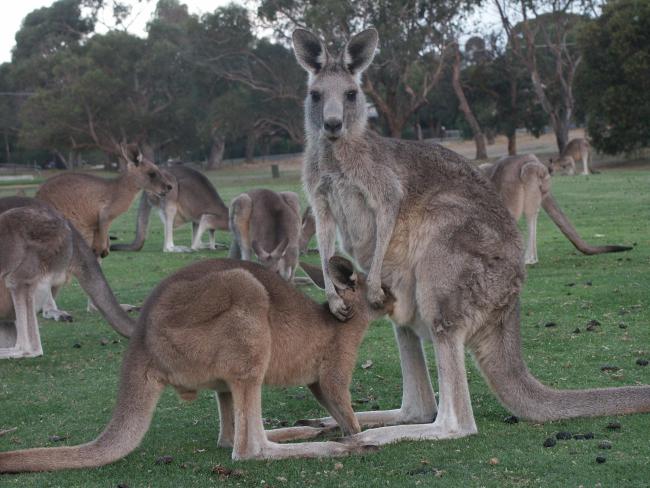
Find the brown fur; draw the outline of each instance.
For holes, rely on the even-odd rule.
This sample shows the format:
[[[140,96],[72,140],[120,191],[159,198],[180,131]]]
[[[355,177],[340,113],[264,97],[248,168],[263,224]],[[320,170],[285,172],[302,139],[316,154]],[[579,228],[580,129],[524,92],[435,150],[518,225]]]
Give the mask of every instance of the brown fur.
[[[56,289],[67,281],[70,274],[77,276],[83,288],[95,302],[109,322],[121,334],[129,336],[133,329],[133,323],[117,303],[92,253],[75,229],[56,211],[43,202],[23,197],[7,197],[0,200],[0,279],[0,318],[10,319],[15,317],[15,344],[0,344],[0,357],[34,357],[43,354],[35,312],[44,306],[52,287]]]
[[[301,232],[299,248],[301,254],[309,253],[308,245],[312,238],[316,233],[316,224],[314,216],[311,207],[307,207],[303,213],[301,221]]]
[[[193,399],[200,388],[218,391],[220,414],[219,446],[233,448],[233,459],[270,459],[344,455],[359,449],[332,442],[323,442],[280,445],[273,441],[315,437],[322,429],[299,427],[264,432],[261,415],[261,385],[308,385],[320,403],[336,418],[345,434],[359,432],[359,426],[351,406],[349,387],[359,345],[370,321],[391,310],[392,299],[388,299],[384,309],[372,309],[367,302],[364,276],[356,274],[348,260],[332,258],[329,269],[342,295],[356,306],[357,315],[345,324],[340,324],[323,305],[314,302],[284,281],[275,273],[255,263],[229,260],[211,260],[194,263],[178,271],[163,281],[154,289],[144,305],[137,329],[130,341],[123,364],[117,403],[110,424],[97,439],[81,446],[17,451],[0,453],[0,472],[42,471],[103,465],[121,458],[137,447],[148,428],[154,408],[165,385],[172,385],[184,399]],[[319,280],[320,269],[306,266],[306,271]]]
[[[137,251],[141,250],[144,244],[150,214],[152,207],[158,208],[164,227],[164,241],[163,250],[169,252],[190,250],[173,244],[173,230],[178,227],[188,222],[192,222],[192,249],[196,250],[202,247],[201,242],[202,235],[206,230],[210,232],[210,248],[215,250],[214,234],[215,230],[229,230],[228,215],[228,208],[224,203],[209,179],[199,171],[185,166],[178,165],[161,170],[171,183],[172,188],[164,197],[160,197],[150,192],[143,192],[141,199],[136,222],[136,236],[133,242],[129,244],[114,244],[110,246],[110,250],[124,250]]]
[[[525,264],[533,264],[538,262],[537,254],[536,237],[537,218],[540,208],[544,208],[553,221],[563,233],[578,250],[587,255],[625,251],[633,248],[613,245],[603,246],[592,246],[585,242],[580,236],[572,224],[560,209],[551,193],[551,177],[548,169],[532,154],[516,156],[510,156],[502,158],[493,164],[481,165],[481,169],[494,185],[514,219],[518,220],[525,214],[528,230],[528,238],[525,255]]]
[[[551,158],[548,165],[550,172],[554,174],[575,175],[577,170],[576,163],[582,163],[582,170],[581,174],[585,175],[597,173],[591,166],[592,152],[589,142],[583,138],[575,138],[568,143],[560,154],[555,160]]]
[[[98,257],[105,257],[109,251],[108,231],[113,220],[128,210],[139,190],[146,190],[162,196],[172,189],[170,181],[161,174],[155,164],[141,156],[134,158],[124,150],[124,157],[127,161],[125,173],[114,179],[107,179],[92,175],[80,173],[63,173],[47,180],[36,193],[36,198],[46,202],[56,209],[71,222]]]
[[[279,273],[285,280],[293,281],[298,259],[301,231],[300,208],[298,196],[292,192],[277,192],[266,189],[254,189],[237,196],[231,203],[229,216],[231,229],[233,236],[229,257],[235,259],[251,260],[251,250],[254,250],[260,263],[265,266]]]

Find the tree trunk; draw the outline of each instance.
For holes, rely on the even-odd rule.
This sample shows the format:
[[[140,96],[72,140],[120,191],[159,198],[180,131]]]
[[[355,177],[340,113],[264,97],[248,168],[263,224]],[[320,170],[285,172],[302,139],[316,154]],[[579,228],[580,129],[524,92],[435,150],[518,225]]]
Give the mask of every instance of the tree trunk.
[[[557,144],[559,152],[562,153],[568,143],[569,135],[569,122],[565,120],[556,120],[554,126],[554,130]]]
[[[459,107],[471,128],[476,145],[476,159],[487,159],[487,153],[485,139],[484,135],[481,130],[480,126],[472,111],[466,98],[463,90],[460,78],[460,63],[461,61],[459,48],[456,47],[455,61],[453,65],[453,71],[452,84],[459,102]]]
[[[6,129],[4,132],[5,151],[6,163],[10,163],[11,157],[11,153],[8,134]]]
[[[248,133],[246,140],[245,153],[245,163],[252,163],[254,160],[254,156],[257,136],[252,131]]]
[[[210,153],[207,162],[206,169],[211,170],[221,168],[223,164],[223,158],[225,150],[225,138],[218,134],[213,134],[212,144],[210,149]]]
[[[508,145],[507,147],[509,156],[513,156],[517,155],[517,141],[516,130],[515,130],[510,133],[507,134]]]

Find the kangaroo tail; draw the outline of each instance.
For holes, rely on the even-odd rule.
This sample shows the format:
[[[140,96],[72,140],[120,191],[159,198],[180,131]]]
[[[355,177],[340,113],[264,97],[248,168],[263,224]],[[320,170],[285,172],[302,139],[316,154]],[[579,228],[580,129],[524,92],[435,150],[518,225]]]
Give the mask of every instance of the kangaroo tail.
[[[615,252],[627,251],[632,249],[632,247],[615,245],[597,246],[593,246],[584,241],[560,208],[550,192],[542,199],[542,206],[549,216],[562,232],[579,251],[587,255]]]
[[[577,390],[558,390],[547,387],[532,376],[522,359],[519,310],[518,301],[505,311],[498,325],[472,341],[475,356],[481,370],[489,385],[503,405],[514,414],[533,421],[545,421],[587,416],[598,416],[650,412],[650,386],[638,386]]]
[[[121,307],[109,285],[94,254],[77,231],[73,228],[73,241],[74,247],[72,271],[82,287],[102,314],[113,328],[124,337],[130,337],[135,329],[135,323]]]
[[[136,235],[133,241],[128,244],[114,244],[110,246],[110,251],[140,251],[144,244],[146,235],[148,228],[149,218],[151,210],[151,205],[147,195],[144,191],[141,197],[137,215],[136,228]]]
[[[79,468],[95,467],[111,463],[127,455],[139,445],[150,424],[153,412],[164,387],[163,383],[150,376],[148,358],[132,344],[126,354],[122,367],[121,378],[117,402],[112,418],[104,431],[93,441],[77,446],[53,448],[41,448],[4,452],[0,453],[0,473],[32,472]]]

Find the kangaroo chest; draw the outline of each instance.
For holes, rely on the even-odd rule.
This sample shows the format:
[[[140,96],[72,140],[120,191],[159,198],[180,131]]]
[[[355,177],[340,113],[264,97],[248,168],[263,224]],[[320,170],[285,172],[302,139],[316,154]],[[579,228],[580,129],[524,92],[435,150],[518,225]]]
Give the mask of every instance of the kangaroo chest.
[[[350,177],[341,172],[327,175],[329,181],[327,196],[327,202],[332,212],[337,228],[337,232],[340,244],[343,250],[354,258],[358,265],[368,272],[374,251],[376,235],[376,216],[374,211],[370,206],[367,198],[365,189],[351,181]]]

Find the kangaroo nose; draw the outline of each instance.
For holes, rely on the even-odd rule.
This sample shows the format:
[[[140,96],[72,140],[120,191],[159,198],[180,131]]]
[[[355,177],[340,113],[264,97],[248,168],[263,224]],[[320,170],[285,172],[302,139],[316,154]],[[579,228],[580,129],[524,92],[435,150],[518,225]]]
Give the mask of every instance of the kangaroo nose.
[[[324,123],[324,126],[325,130],[333,134],[339,133],[338,132],[342,129],[342,125],[343,125],[341,120],[337,119],[329,118],[331,119],[327,119]]]
[[[172,186],[168,184],[167,186],[166,184],[166,187],[167,191],[171,191],[172,190]]]

